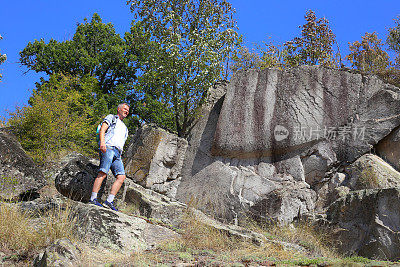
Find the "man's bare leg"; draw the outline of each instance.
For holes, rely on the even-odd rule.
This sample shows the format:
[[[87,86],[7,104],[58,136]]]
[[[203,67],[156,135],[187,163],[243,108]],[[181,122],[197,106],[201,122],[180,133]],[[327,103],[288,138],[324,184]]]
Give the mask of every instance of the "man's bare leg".
[[[126,175],[118,175],[116,176],[116,180],[113,184],[110,191],[110,194],[115,196],[117,194],[121,187],[123,183],[126,178]]]
[[[95,179],[91,195],[90,200],[91,204],[96,198],[97,200],[97,195],[101,187],[102,183],[104,179],[105,177],[106,179],[107,174],[101,171],[100,170],[96,179]],[[101,206],[100,205],[100,204],[95,201],[94,204]]]
[[[94,183],[93,187],[92,192],[98,193],[101,187],[102,183],[104,179],[105,177],[106,179],[107,174],[101,171],[99,171],[98,175],[95,180]]]

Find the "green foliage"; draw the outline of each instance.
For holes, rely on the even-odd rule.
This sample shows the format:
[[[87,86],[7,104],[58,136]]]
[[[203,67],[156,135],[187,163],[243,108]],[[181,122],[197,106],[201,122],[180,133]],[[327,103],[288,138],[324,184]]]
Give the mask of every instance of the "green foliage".
[[[223,0],[182,0],[168,1],[146,0],[130,0],[131,10],[137,20],[142,21],[135,24],[131,31],[131,36],[144,36],[148,45],[141,51],[146,59],[143,69],[143,74],[139,79],[136,87],[137,93],[131,96],[131,103],[137,103],[133,111],[145,121],[157,123],[165,128],[177,132],[179,136],[186,136],[195,117],[197,108],[202,104],[206,96],[208,88],[219,79],[223,72],[223,65],[237,43],[238,37],[236,30],[236,23],[233,18],[234,10],[230,4]]]
[[[356,41],[349,45],[351,53],[346,58],[352,63],[352,67],[364,73],[375,74],[387,82],[400,87],[400,16],[395,21],[395,27],[388,29],[388,36],[386,42],[391,50],[397,53],[397,55],[394,62],[391,61],[388,54],[384,49],[384,45],[375,32],[373,33],[367,33],[361,37],[362,41]]]
[[[333,67],[338,64],[335,58],[333,47],[332,47],[335,42],[335,36],[329,26],[329,21],[325,18],[318,19],[318,21],[314,11],[308,10],[305,16],[306,23],[300,27],[301,29],[301,37],[296,37],[292,40],[285,43],[284,45],[288,55],[285,58],[285,63],[290,66],[305,65],[321,65]]]
[[[388,44],[390,49],[400,54],[400,16],[399,16],[393,21],[395,22],[395,26],[391,28],[388,29],[389,33],[388,32],[387,43]]]
[[[386,41],[389,46],[389,49],[397,53],[394,63],[392,63],[392,67],[384,73],[383,78],[390,83],[391,83],[399,87],[400,87],[400,16],[398,16],[394,21],[395,23],[395,27],[391,28],[388,29],[388,36]]]
[[[314,11],[308,10],[305,16],[306,23],[301,26],[301,36],[286,42],[282,45],[274,45],[273,42],[265,42],[263,47],[258,47],[258,51],[249,51],[247,47],[242,47],[234,52],[232,59],[234,63],[232,67],[233,72],[239,69],[254,68],[261,69],[274,67],[281,69],[303,65],[321,65],[331,67],[335,67],[339,65],[339,53],[335,53],[333,46],[336,43],[335,36],[329,26],[329,21],[325,18],[317,19]]]
[[[108,108],[114,108],[125,99],[126,94],[132,83],[136,78],[135,74],[137,69],[136,62],[137,58],[134,50],[132,46],[127,45],[126,41],[119,36],[111,23],[107,24],[103,23],[99,15],[95,13],[89,23],[85,18],[84,23],[78,24],[73,39],[61,42],[51,39],[47,44],[43,39],[30,42],[20,53],[20,63],[29,69],[38,72],[43,72],[49,75],[60,73],[80,78],[88,76],[96,77],[98,84],[95,94],[105,98]]]
[[[101,118],[100,112],[107,110],[104,101],[95,101],[94,97],[91,97],[92,93],[98,85],[97,80],[92,77],[74,78],[58,74],[50,75],[49,81],[42,84],[39,89],[34,91],[30,101],[32,105],[16,109],[16,111],[10,114],[9,124],[13,129],[24,149],[38,162],[43,162],[58,156],[64,151],[69,151],[76,150],[85,154],[93,154],[94,149],[97,145],[95,142],[95,129],[97,124]]]
[[[238,49],[233,52],[232,57],[233,64],[230,69],[234,72],[244,69],[257,69],[261,68],[262,62],[259,53],[254,49],[249,49],[248,47],[244,46],[240,46]]]
[[[0,65],[5,62],[7,58],[5,54],[1,54],[1,51],[0,54]],[[2,75],[0,72],[0,80],[1,82]],[[0,34],[0,40],[4,39],[3,38]]]
[[[370,74],[383,72],[390,64],[389,57],[386,51],[383,50],[383,45],[382,40],[378,38],[376,32],[371,33],[366,33],[362,38],[362,42],[356,41],[348,46],[351,52],[346,58],[351,62],[353,68],[357,69],[365,73],[370,73]]]

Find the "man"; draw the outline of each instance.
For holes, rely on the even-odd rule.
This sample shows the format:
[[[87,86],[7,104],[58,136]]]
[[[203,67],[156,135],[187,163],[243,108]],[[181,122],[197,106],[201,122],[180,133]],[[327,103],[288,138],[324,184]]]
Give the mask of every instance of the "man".
[[[100,138],[99,144],[100,150],[100,166],[98,175],[94,183],[90,203],[102,207],[106,206],[113,210],[118,211],[114,204],[114,198],[126,178],[121,156],[125,142],[128,136],[128,130],[122,120],[129,114],[129,104],[123,103],[117,106],[117,115],[110,114],[106,116],[102,123],[99,134]],[[100,189],[102,183],[111,167],[112,172],[116,179],[112,186],[106,201],[102,204],[97,199],[97,195]]]

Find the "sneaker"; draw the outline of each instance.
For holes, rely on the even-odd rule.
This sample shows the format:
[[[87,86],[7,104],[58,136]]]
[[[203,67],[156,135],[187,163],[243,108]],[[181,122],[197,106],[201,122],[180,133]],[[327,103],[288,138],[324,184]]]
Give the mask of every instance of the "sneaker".
[[[115,207],[114,202],[115,201],[109,202],[106,200],[103,204],[107,207],[115,211],[117,211],[119,210]]]
[[[100,202],[99,203],[96,197],[95,199],[94,199],[90,201],[89,202],[89,203],[97,206],[104,207]]]

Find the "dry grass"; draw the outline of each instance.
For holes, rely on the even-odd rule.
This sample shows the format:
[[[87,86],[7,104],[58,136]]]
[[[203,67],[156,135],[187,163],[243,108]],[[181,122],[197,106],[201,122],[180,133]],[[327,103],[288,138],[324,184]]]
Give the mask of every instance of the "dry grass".
[[[324,257],[334,258],[338,256],[334,249],[329,231],[322,229],[318,229],[304,222],[282,226],[278,225],[271,225],[264,227],[263,231],[266,236],[279,240],[300,245],[301,246],[312,252],[312,254],[317,255]]]
[[[169,241],[159,245],[157,251],[149,252],[142,252],[134,253],[129,261],[130,263],[135,262],[135,266],[151,266],[159,264],[186,263],[202,262],[206,265],[224,266],[239,263],[254,262],[261,263],[267,261],[268,258],[272,257],[276,260],[281,260],[298,259],[305,255],[284,249],[281,245],[273,243],[266,243],[262,246],[258,246],[249,241],[230,236],[225,232],[221,231],[197,221],[189,212],[183,218],[184,223],[181,226],[181,238]]]
[[[81,260],[81,266],[89,266],[87,267],[96,266],[129,266],[131,259],[131,255],[125,255],[118,251],[109,250],[96,248],[92,247],[85,243],[80,243],[80,247],[82,252],[80,260]]]
[[[0,250],[9,255],[16,255],[16,260],[25,259],[32,257],[41,249],[51,244],[56,240],[64,237],[74,241],[78,241],[75,231],[75,225],[76,219],[72,217],[71,207],[68,205],[62,208],[56,208],[38,217],[23,211],[18,206],[8,203],[1,203],[0,208]]]
[[[41,240],[40,235],[34,228],[30,221],[31,217],[27,213],[21,212],[18,208],[5,204],[1,204],[0,209],[0,243],[2,250],[21,251],[29,251],[38,246],[38,241]]]
[[[204,224],[196,220],[194,216],[193,217],[190,212],[185,214],[183,218],[183,222],[185,222],[181,225],[182,233],[182,237],[181,241],[184,247],[203,250],[201,249],[220,250],[231,250],[236,246],[237,242],[233,237],[230,237],[225,233],[214,228]]]
[[[46,237],[46,243],[52,243],[56,240],[62,238],[67,238],[72,241],[77,241],[79,240],[76,234],[76,230],[75,226],[77,221],[77,218],[73,216],[73,211],[70,203],[66,203],[63,207],[50,210],[40,218],[44,221],[44,227],[38,231],[44,237]]]

